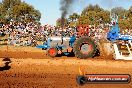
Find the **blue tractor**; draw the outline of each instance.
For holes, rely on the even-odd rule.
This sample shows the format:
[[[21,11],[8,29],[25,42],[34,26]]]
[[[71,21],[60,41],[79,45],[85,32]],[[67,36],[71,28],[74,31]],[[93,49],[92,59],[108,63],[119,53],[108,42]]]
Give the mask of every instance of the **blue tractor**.
[[[97,47],[98,45],[93,38],[92,38],[88,36],[75,37],[77,36],[73,34],[71,37],[59,36],[61,37],[54,37],[48,38],[47,42],[43,45],[41,46],[36,46],[39,48],[47,49],[47,54],[52,57],[54,57],[59,54],[64,54],[66,55],[73,54],[78,58],[87,59],[85,58],[90,58],[94,57],[97,52],[101,52],[102,52],[101,50],[99,51],[99,47]],[[130,35],[122,35],[120,34],[120,30],[118,24],[118,15],[117,17],[113,17],[112,20],[113,23],[111,27],[109,32],[107,34],[107,39],[112,43],[114,50],[114,57],[115,59],[119,59],[132,60],[132,42],[131,44],[132,36]],[[122,42],[125,42],[124,46],[123,44],[122,46]],[[119,42],[121,41],[121,43],[120,44],[116,44]]]
[[[93,57],[96,52],[96,45],[93,39],[87,36],[83,36],[78,38],[73,33],[71,37],[60,36],[60,37],[57,36],[48,38],[45,44],[44,42],[44,45],[40,45],[36,47],[39,48],[45,49],[47,50],[47,54],[51,57],[55,57],[55,56],[63,54],[67,56],[69,55],[73,55],[73,53],[76,57],[80,58],[84,58],[82,59]]]

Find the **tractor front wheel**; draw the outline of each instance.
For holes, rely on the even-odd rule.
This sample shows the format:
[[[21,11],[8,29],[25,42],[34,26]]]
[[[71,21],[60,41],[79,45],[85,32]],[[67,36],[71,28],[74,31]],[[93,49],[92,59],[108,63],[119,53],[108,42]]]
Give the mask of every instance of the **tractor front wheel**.
[[[50,48],[49,48],[47,52],[48,56],[53,57],[55,57],[57,54],[58,50],[54,47]]]

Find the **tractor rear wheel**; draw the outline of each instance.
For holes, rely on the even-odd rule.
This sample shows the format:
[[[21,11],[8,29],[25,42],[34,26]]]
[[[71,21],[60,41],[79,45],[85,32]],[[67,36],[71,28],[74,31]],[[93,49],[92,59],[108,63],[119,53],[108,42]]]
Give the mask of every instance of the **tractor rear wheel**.
[[[84,59],[88,58],[92,58],[96,52],[96,45],[93,40],[89,37],[85,36],[78,38],[75,42],[74,44],[73,51],[76,57],[79,58]]]
[[[49,48],[47,52],[48,56],[53,57],[55,57],[57,54],[58,50],[54,47],[50,48]]]

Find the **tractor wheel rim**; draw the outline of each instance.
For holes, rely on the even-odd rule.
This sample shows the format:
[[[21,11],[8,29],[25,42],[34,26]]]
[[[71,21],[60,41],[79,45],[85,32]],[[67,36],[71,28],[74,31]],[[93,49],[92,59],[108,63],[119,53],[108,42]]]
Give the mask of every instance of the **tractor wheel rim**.
[[[52,56],[54,56],[56,52],[57,51],[53,48],[49,49],[49,54]]]
[[[93,50],[92,45],[91,45],[87,43],[83,43],[80,48],[80,49],[83,54],[87,54]]]

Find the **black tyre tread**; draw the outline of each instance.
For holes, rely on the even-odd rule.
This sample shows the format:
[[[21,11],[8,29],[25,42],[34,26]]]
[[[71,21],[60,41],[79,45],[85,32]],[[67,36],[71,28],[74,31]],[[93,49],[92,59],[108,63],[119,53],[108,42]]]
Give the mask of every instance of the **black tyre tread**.
[[[97,49],[95,48],[97,47],[94,41],[94,40],[87,36],[83,36],[81,37],[75,41],[73,48],[73,51],[76,57],[79,58],[83,59],[92,58],[95,54]],[[88,53],[87,55],[82,54],[78,48],[80,48],[77,46],[81,45],[82,42],[89,42],[91,45],[92,43],[93,49],[92,53]]]

